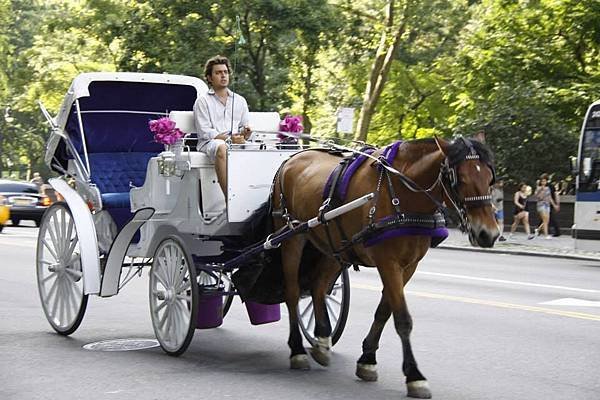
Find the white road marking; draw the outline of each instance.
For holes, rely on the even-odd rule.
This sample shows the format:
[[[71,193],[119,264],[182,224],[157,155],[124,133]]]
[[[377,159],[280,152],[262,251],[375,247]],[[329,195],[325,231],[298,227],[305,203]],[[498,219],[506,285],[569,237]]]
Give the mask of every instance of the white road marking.
[[[567,311],[541,307],[509,303],[497,301],[473,298],[426,292],[405,290],[405,294],[426,298],[459,302],[463,303],[489,306],[498,308],[513,309],[545,314],[562,316],[571,318],[595,321],[600,321],[600,315],[577,312]],[[352,283],[351,286],[353,288],[381,292],[381,287],[366,284]]]
[[[583,299],[571,298],[563,298],[540,303],[539,304],[547,305],[562,306],[590,307],[600,307],[600,301],[592,301]]]
[[[444,277],[456,279],[460,279],[478,281],[487,282],[498,283],[522,286],[546,288],[564,290],[579,292],[590,293],[600,293],[600,290],[588,289],[571,287],[556,285],[543,284],[527,282],[498,279],[475,277],[462,275],[442,273],[423,271],[417,271],[416,274],[420,274],[427,275]]]

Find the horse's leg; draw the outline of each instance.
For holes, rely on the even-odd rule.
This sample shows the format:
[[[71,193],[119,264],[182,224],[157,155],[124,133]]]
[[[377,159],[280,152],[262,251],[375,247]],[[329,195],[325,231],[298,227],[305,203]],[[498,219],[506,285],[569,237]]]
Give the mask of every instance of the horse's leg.
[[[376,352],[379,347],[380,338],[384,327],[391,314],[391,309],[384,296],[382,295],[380,302],[376,310],[373,323],[368,334],[362,344],[362,349],[363,353],[357,362],[356,372],[356,376],[366,381],[376,381],[378,377],[376,366]]]
[[[289,318],[289,325],[290,329],[288,343],[291,351],[290,360],[290,369],[310,369],[310,365],[308,359],[306,351],[303,346],[302,337],[298,321],[298,303],[300,295],[300,290],[298,278],[299,267],[302,253],[306,240],[303,236],[295,236],[285,241],[282,245],[282,260],[284,276],[286,305],[288,310]]]
[[[322,256],[316,266],[317,275],[314,281],[312,289],[312,296],[315,319],[315,328],[314,333],[317,343],[311,348],[310,353],[314,360],[324,366],[328,366],[330,362],[331,352],[330,354],[332,328],[330,323],[325,300],[326,294],[336,276],[340,271],[340,267],[336,260],[330,257]]]
[[[401,271],[396,264],[389,264],[378,267],[384,287],[384,295],[389,303],[394,319],[395,328],[402,342],[403,350],[403,371],[406,377],[407,393],[408,397],[421,398],[431,398],[431,392],[426,378],[422,375],[417,366],[417,363],[413,354],[410,339],[413,323],[406,302],[404,294],[404,286],[409,278],[415,271],[417,263],[408,265]]]

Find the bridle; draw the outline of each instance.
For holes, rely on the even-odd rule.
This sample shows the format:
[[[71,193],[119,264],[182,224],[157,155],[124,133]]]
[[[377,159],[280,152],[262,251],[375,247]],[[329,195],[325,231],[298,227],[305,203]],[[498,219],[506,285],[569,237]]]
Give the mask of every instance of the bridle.
[[[480,160],[480,156],[469,139],[463,137],[459,138],[468,149],[468,153],[463,157],[458,157],[451,160],[447,155],[443,162],[440,172],[439,180],[446,195],[459,217],[459,228],[464,232],[470,232],[470,223],[467,217],[467,213],[468,209],[480,208],[491,204],[492,199],[491,194],[465,197],[462,200],[459,194],[460,181],[458,178],[458,165],[465,161],[474,160]],[[490,162],[486,162],[492,173],[492,178],[490,186],[495,183],[496,177],[494,166]]]

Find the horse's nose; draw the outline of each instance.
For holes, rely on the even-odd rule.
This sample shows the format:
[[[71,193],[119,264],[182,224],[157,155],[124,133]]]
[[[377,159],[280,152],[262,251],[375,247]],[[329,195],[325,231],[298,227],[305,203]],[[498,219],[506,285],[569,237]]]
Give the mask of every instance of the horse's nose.
[[[481,229],[477,238],[477,241],[480,247],[492,247],[495,241],[499,234],[498,233],[494,234],[491,234],[488,230],[484,229]]]

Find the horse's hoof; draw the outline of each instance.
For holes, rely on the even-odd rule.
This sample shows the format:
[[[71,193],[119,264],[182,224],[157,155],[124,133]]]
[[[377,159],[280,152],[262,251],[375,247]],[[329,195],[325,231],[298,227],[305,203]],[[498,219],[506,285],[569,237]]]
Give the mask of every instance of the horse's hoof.
[[[331,357],[330,352],[329,350],[324,350],[318,347],[314,347],[309,350],[310,354],[315,361],[319,364],[323,366],[329,366]]]
[[[408,397],[424,399],[430,399],[432,396],[429,386],[428,382],[425,380],[417,380],[419,381],[407,382],[407,395]]]
[[[317,337],[315,345],[310,349],[310,354],[314,360],[318,363],[323,366],[327,366],[330,364],[331,356],[330,347],[331,349],[331,338],[329,337],[325,338]]]
[[[331,360],[331,337],[317,337],[317,341],[314,345],[310,350],[310,354],[314,360],[326,368],[328,366]]]
[[[310,366],[308,356],[305,354],[296,354],[298,355],[291,356],[290,359],[290,367],[291,369],[302,370],[310,370]]]
[[[372,382],[377,381],[378,377],[377,368],[376,364],[371,364],[357,363],[356,372],[355,371],[356,376],[365,381]]]

